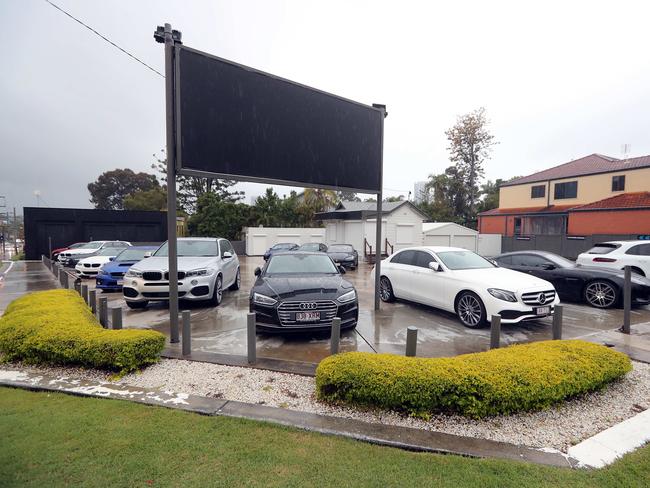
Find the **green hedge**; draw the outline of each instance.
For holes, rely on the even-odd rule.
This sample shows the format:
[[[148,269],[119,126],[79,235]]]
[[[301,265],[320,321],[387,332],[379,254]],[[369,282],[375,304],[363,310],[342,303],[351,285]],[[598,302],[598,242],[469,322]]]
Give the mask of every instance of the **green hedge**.
[[[29,363],[70,364],[128,372],[158,361],[161,352],[165,344],[165,336],[158,332],[147,330],[110,330],[102,328],[78,293],[72,290],[50,290],[26,295],[13,301],[0,319],[0,350],[8,360],[21,360]]]
[[[600,345],[576,340],[539,342],[448,358],[416,358],[393,355],[356,352],[340,354],[328,357],[319,364],[316,373],[317,396],[328,401],[404,411],[414,415],[427,416],[435,412],[455,413],[475,417],[542,409],[577,395],[599,389],[630,371],[631,363],[626,355]]]

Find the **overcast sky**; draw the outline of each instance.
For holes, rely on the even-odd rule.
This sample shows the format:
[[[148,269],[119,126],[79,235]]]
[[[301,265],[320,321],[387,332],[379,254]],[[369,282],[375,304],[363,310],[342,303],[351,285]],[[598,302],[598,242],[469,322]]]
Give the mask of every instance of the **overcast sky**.
[[[646,1],[443,2],[273,1],[118,1],[52,0],[157,69],[163,72],[163,48],[152,39],[153,28],[167,21],[182,32],[185,45],[368,104],[386,103],[389,115],[385,125],[384,181],[387,195],[407,194],[416,182],[449,166],[445,130],[462,114],[482,106],[487,109],[491,130],[499,142],[486,166],[486,176],[491,179],[527,174],[595,152],[620,157],[622,143],[631,144],[631,156],[650,154],[650,62],[648,28],[650,3]],[[119,167],[151,172],[152,155],[165,145],[164,80],[41,0],[0,0],[0,17],[4,49],[0,83],[0,195],[5,195],[8,207],[36,205],[35,189],[41,192],[42,204],[54,207],[90,207],[86,185],[104,171]],[[242,184],[247,202],[265,188],[254,184]],[[289,189],[276,187],[281,196]]]

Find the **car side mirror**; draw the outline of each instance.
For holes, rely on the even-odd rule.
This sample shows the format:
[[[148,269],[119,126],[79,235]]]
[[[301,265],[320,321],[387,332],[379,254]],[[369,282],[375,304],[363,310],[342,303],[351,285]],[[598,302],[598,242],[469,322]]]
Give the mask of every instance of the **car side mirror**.
[[[232,258],[232,253],[226,251],[222,254],[222,258],[225,259]]]
[[[497,261],[492,259],[488,259],[488,261],[492,264],[497,267],[499,267],[499,265]]]
[[[543,264],[542,267],[545,270],[552,270],[556,268],[556,266],[555,265],[550,263],[545,263],[547,264]]]
[[[152,252],[150,251],[146,251],[144,254],[144,258],[148,258],[152,256]]]
[[[262,268],[259,267],[255,268],[254,272],[255,276],[260,276],[261,274],[261,269]]]
[[[432,270],[437,272],[442,271],[441,265],[437,262],[433,261],[429,263],[429,268]]]
[[[345,269],[342,265],[338,265],[338,267],[340,274],[346,274],[346,270]]]
[[[109,257],[109,261],[114,261],[115,259],[115,257]]]

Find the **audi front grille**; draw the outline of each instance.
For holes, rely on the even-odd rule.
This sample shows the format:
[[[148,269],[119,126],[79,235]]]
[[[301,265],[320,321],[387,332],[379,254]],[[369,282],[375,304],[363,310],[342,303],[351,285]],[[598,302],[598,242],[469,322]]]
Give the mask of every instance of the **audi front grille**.
[[[334,301],[328,300],[316,300],[314,301],[286,301],[281,303],[278,307],[278,316],[282,326],[289,326],[330,325],[338,310],[338,306]],[[298,312],[321,312],[321,319],[317,321],[295,321],[295,315]]]
[[[547,291],[533,292],[522,293],[522,300],[525,304],[535,306],[539,306],[548,305],[553,303],[555,299],[555,290],[545,290]],[[540,302],[540,297],[542,295],[544,296],[544,300]]]

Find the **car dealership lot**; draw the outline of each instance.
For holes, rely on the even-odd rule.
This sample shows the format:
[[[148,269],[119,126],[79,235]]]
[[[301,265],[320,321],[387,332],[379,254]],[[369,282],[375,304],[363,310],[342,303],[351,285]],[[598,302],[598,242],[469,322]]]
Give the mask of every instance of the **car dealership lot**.
[[[342,332],[341,351],[372,351],[404,354],[407,327],[411,325],[419,328],[418,355],[430,357],[448,356],[484,350],[489,347],[490,328],[475,330],[465,328],[453,314],[409,302],[382,303],[380,313],[373,310],[374,283],[370,276],[371,267],[363,262],[356,271],[348,271],[345,277],[355,285],[359,294],[360,308],[359,322],[356,331]],[[222,304],[215,308],[203,303],[181,303],[180,310],[189,309],[192,313],[192,346],[195,351],[242,355],[246,355],[246,318],[249,292],[254,280],[254,269],[264,263],[262,257],[240,257],[242,285],[239,291],[224,291]],[[329,336],[325,334],[293,335],[289,336],[257,334],[258,357],[269,357],[312,362],[317,362],[329,354]],[[619,327],[622,323],[622,309],[601,310],[578,304],[564,303],[564,338],[574,338]],[[166,303],[151,303],[146,310],[128,310],[120,293],[98,293],[98,296],[108,296],[110,306],[121,306],[124,310],[124,327],[151,327],[169,335],[168,309]],[[540,320],[511,325],[502,324],[502,344],[551,339],[551,317]],[[650,307],[646,306],[632,310],[632,323],[650,322]],[[90,285],[94,280],[83,280]]]

